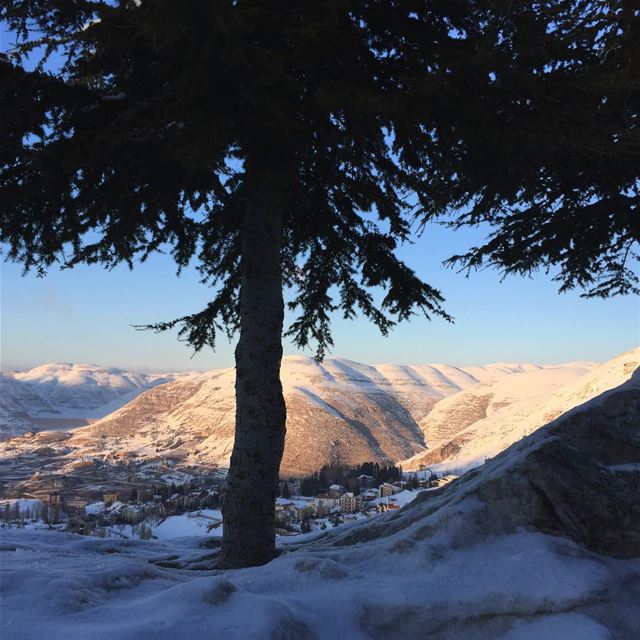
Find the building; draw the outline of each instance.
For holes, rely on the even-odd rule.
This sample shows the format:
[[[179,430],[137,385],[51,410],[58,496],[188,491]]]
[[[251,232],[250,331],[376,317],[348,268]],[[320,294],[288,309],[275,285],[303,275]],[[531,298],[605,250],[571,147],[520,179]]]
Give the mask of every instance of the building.
[[[84,507],[88,504],[87,500],[79,496],[75,496],[70,499],[66,501],[66,506],[71,509],[75,509],[80,511],[84,511]]]
[[[362,508],[363,500],[360,495],[355,496],[352,492],[348,492],[343,495],[340,499],[340,508],[343,513],[353,513],[360,510]]]
[[[339,498],[345,491],[345,487],[341,485],[337,484],[332,484],[329,488],[328,493],[332,496],[336,498]]]
[[[385,482],[380,485],[378,493],[380,498],[388,497],[400,492],[402,489],[395,485]]]
[[[103,494],[103,498],[104,506],[107,507],[118,501],[118,497],[119,497],[117,492],[106,492]]]
[[[294,516],[297,521],[300,521],[308,519],[314,515],[314,508],[310,505],[306,506],[294,506],[293,510]]]
[[[368,489],[362,492],[361,495],[363,499],[363,501],[369,501],[377,499],[379,495],[378,489],[375,489],[371,488],[373,489]]]
[[[357,477],[357,479],[360,485],[360,488],[369,488],[373,486],[373,483],[374,479],[372,476],[365,474],[361,474],[361,475]]]
[[[314,506],[320,511],[326,513],[332,510],[340,504],[340,498],[336,497],[332,494],[328,493],[319,493],[314,499]]]
[[[47,502],[53,505],[58,504],[62,504],[64,500],[63,499],[63,494],[59,492],[53,492],[48,494]]]
[[[431,483],[431,487],[438,487],[443,486],[447,484],[456,479],[458,476],[450,474],[439,478],[435,478]]]

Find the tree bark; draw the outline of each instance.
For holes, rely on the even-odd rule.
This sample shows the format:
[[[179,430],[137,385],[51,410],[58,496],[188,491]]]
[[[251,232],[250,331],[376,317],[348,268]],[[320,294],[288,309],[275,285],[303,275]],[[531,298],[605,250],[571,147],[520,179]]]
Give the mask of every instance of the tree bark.
[[[247,196],[241,233],[240,337],[235,351],[236,371],[236,419],[235,438],[223,507],[223,543],[219,566],[229,568],[254,566],[266,563],[275,556],[275,501],[278,490],[280,461],[284,450],[286,411],[280,378],[284,308],[281,269],[282,219],[283,213],[278,191],[278,181],[265,171],[257,175],[247,175]]]

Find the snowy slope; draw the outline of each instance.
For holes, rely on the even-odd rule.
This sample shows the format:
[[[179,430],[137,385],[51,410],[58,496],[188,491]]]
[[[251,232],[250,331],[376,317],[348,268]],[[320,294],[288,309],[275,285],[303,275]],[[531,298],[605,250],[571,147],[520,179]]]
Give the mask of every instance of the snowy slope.
[[[208,535],[218,537],[222,537],[222,513],[218,510],[204,509],[197,512],[171,516],[162,521],[159,525],[153,527],[153,535],[161,540],[168,540],[187,537],[197,536],[202,537]]]
[[[296,475],[309,473],[330,462],[357,464],[370,460],[388,463],[407,458],[425,448],[425,438],[419,423],[443,398],[473,385],[546,370],[535,365],[490,365],[486,367],[458,368],[445,365],[366,365],[340,358],[330,358],[321,364],[308,357],[290,356],[284,358],[281,373],[288,414],[285,453],[281,468],[284,475]],[[235,414],[234,386],[235,370],[229,369],[195,375],[147,390],[118,410],[88,427],[75,430],[64,446],[74,449],[70,456],[104,456],[115,455],[146,459],[167,456],[186,463],[227,466],[233,445]]]
[[[266,566],[236,571],[211,571],[216,549],[200,538],[149,542],[88,538],[59,533],[1,530],[2,636],[16,640],[61,640],[77,636],[101,640],[175,640],[330,639],[539,640],[635,640],[640,623],[640,508],[629,489],[640,472],[615,472],[640,456],[637,437],[638,387],[625,386],[569,414],[507,450],[481,468],[440,490],[425,493],[405,508],[363,524],[343,525],[313,543],[289,546],[281,556]]]
[[[51,363],[23,372],[4,372],[0,374],[0,435],[16,434],[29,430],[37,430],[45,428],[62,428],[104,417],[152,386],[173,380],[177,375],[144,374],[86,364]]]
[[[559,415],[628,380],[640,365],[640,348],[625,353],[599,366],[586,371],[584,365],[543,370],[505,378],[492,385],[477,385],[463,392],[450,397],[438,404],[422,424],[429,449],[404,462],[402,467],[410,471],[426,464],[435,470],[451,470],[460,471],[480,464]]]
[[[474,385],[465,390],[444,399],[438,403],[425,419],[420,422],[429,449],[435,449],[449,441],[468,426],[495,413],[508,406],[522,402],[539,402],[588,373],[596,366],[593,362],[576,364],[570,363],[565,365],[547,366],[527,370],[515,375],[504,376],[496,380]]]
[[[340,358],[330,358],[320,364],[305,356],[290,356],[283,359],[281,374],[287,407],[287,437],[281,472],[286,475],[307,474],[330,462],[357,464],[371,460],[388,463],[410,458],[439,439],[446,442],[449,429],[455,435],[469,425],[460,416],[445,412],[442,433],[428,427],[430,417],[449,399],[476,388],[482,391],[468,396],[480,402],[484,414],[474,416],[475,421],[490,411],[525,396],[547,395],[596,366],[592,363],[547,366],[499,363],[480,367],[455,367],[447,365],[367,365]],[[158,379],[111,370],[97,370],[81,366],[50,365],[7,380],[32,394],[29,382],[51,389],[47,399],[97,386],[112,393],[124,393],[96,410],[65,410],[65,415],[105,415],[89,426],[76,429],[53,449],[66,450],[64,465],[80,458],[93,457],[120,460],[152,460],[169,456],[180,463],[227,466],[233,445],[235,416],[234,369],[180,375],[162,385]],[[64,429],[81,426],[63,420],[59,426],[41,421],[42,428]],[[42,445],[36,437],[32,448],[37,449]],[[493,400],[485,403],[485,395],[493,393]],[[16,420],[27,413],[12,412]]]

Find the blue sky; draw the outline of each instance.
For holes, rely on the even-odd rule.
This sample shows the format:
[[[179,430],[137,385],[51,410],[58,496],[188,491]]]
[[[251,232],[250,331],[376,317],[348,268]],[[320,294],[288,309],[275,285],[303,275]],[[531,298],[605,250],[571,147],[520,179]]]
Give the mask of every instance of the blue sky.
[[[367,320],[343,321],[338,315],[333,322],[335,346],[332,354],[364,362],[480,364],[489,362],[522,361],[549,363],[577,360],[604,360],[640,344],[640,309],[637,297],[583,300],[577,291],[558,295],[556,284],[544,273],[531,278],[509,277],[503,282],[495,271],[474,272],[469,278],[441,266],[442,260],[481,239],[476,230],[454,231],[432,226],[412,245],[401,248],[400,254],[421,276],[445,294],[447,311],[457,319],[454,325],[438,319],[428,322],[420,316],[400,325],[385,339]],[[178,279],[171,258],[159,254],[130,272],[125,266],[109,272],[95,265],[63,271],[52,270],[45,278],[22,277],[19,265],[3,263],[1,267],[2,300],[1,347],[3,369],[24,368],[51,361],[88,362],[109,366],[150,370],[207,369],[233,365],[233,346],[222,335],[216,352],[207,349],[191,359],[192,349],[176,340],[176,333],[157,334],[135,331],[130,325],[169,319],[201,309],[212,293],[200,283],[194,270],[186,270]],[[285,354],[298,353],[291,344],[285,342]]]

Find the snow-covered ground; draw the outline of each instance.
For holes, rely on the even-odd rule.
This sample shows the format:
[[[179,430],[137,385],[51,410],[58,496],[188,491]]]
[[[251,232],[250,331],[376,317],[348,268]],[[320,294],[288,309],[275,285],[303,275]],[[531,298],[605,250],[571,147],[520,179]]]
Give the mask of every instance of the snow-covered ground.
[[[198,511],[169,517],[156,526],[152,528],[153,535],[161,540],[168,540],[185,537],[201,536],[210,535],[216,537],[222,537],[222,514],[219,510],[203,509]]]
[[[265,567],[247,570],[220,572],[203,570],[212,554],[200,538],[150,542],[78,537],[69,534],[10,529],[0,532],[2,591],[2,637],[14,640],[61,640],[79,636],[97,640],[188,639],[311,638],[456,638],[468,640],[610,640],[616,637],[631,640],[631,636],[614,636],[603,622],[606,595],[616,594],[611,617],[638,603],[637,589],[624,587],[640,581],[640,560],[623,561],[590,554],[568,540],[535,533],[516,533],[457,550],[445,534],[424,545],[401,545],[406,536],[396,537],[395,546],[388,540],[335,549],[309,548],[286,553]]]

